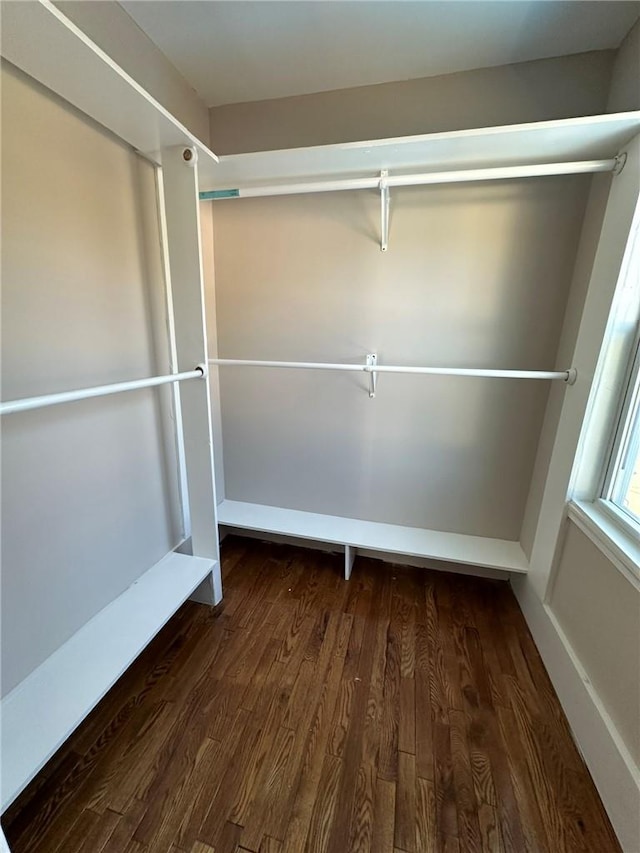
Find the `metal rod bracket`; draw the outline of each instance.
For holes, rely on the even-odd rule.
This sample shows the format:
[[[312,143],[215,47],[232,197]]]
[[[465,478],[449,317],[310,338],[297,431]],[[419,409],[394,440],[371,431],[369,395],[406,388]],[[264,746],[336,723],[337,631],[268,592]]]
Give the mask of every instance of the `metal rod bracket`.
[[[206,378],[208,374],[208,365],[205,363],[201,363],[197,365],[196,364],[195,370],[200,372],[201,374],[201,378]]]
[[[367,354],[366,359],[366,369],[369,374],[370,379],[369,392],[369,398],[375,398],[376,391],[377,375],[375,368],[377,364],[377,354]]]
[[[620,174],[624,168],[627,161],[627,152],[622,152],[616,156],[614,161],[615,165],[612,173],[616,176]]]
[[[570,368],[567,372],[566,380],[567,384],[572,385],[576,383],[577,377],[577,368]]]

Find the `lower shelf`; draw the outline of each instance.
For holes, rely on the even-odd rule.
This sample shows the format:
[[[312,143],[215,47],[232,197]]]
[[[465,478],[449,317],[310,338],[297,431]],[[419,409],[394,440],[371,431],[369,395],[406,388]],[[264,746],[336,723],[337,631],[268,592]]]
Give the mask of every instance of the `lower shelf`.
[[[474,536],[324,515],[256,504],[226,500],[218,506],[218,522],[223,525],[338,544],[350,549],[359,548],[427,558],[520,573],[528,572],[528,562],[519,542]]]
[[[2,752],[1,785],[2,798],[0,810],[4,811],[106,693],[174,613],[216,566],[213,560],[171,553],[146,572],[121,595],[97,614],[2,700],[0,707]]]

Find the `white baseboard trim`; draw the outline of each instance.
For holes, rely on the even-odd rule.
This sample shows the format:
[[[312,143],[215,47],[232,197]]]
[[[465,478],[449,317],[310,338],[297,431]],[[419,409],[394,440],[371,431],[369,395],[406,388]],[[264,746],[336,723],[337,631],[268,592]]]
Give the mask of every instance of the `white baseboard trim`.
[[[512,578],[512,586],[570,725],[575,739],[593,779],[623,850],[627,853],[638,853],[640,849],[640,774],[631,756],[554,615],[539,599],[528,580],[524,578]]]

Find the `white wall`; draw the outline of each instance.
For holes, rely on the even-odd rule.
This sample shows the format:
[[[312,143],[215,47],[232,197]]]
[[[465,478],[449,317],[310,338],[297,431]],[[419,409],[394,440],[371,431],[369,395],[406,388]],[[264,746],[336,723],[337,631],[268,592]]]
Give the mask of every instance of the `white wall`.
[[[155,351],[164,349],[154,333],[165,328],[162,318],[152,321],[162,301],[162,277],[149,278],[147,271],[160,265],[147,259],[149,218],[154,216],[155,181],[152,167],[10,67],[2,66],[2,396],[4,400],[153,375],[159,366]],[[177,507],[172,503],[159,394],[151,390],[3,417],[2,454],[2,689],[7,692],[90,618],[175,545],[180,537]]]

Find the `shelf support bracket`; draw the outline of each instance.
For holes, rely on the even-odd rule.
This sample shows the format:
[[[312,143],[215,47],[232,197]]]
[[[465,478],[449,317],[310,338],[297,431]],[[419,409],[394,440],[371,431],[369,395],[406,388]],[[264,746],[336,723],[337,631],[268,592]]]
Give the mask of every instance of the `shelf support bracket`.
[[[389,228],[390,200],[390,192],[387,182],[388,170],[382,170],[380,174],[380,181],[379,185],[380,189],[381,211],[381,251],[386,252],[388,248]]]
[[[375,369],[377,362],[377,354],[367,354],[366,359],[366,369],[369,374],[370,381],[369,388],[369,398],[375,398],[376,391],[377,375]]]

